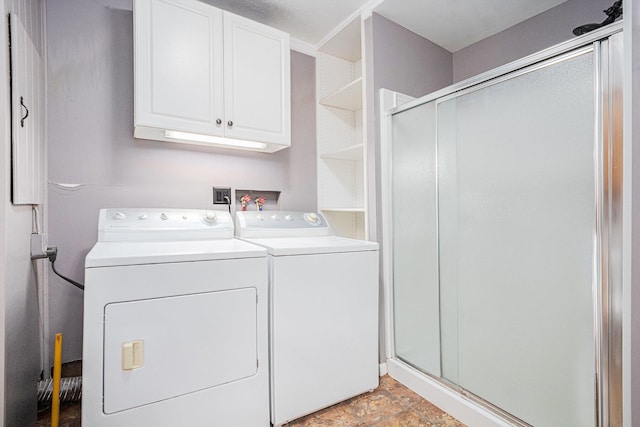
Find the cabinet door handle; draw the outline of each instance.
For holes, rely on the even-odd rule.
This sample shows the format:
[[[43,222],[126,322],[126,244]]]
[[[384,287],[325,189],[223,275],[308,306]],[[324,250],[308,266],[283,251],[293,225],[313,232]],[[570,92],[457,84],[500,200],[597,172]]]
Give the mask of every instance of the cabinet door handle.
[[[231,127],[233,126],[233,121],[228,121],[227,124],[230,128]]]
[[[25,106],[23,100],[24,102],[22,95],[20,98],[20,106],[24,108],[26,112],[24,116],[21,118],[20,123],[21,127],[24,127],[24,123],[25,119],[29,116],[29,111],[27,107]]]
[[[216,118],[216,123],[217,125],[221,125],[222,121],[219,117],[217,120]]]

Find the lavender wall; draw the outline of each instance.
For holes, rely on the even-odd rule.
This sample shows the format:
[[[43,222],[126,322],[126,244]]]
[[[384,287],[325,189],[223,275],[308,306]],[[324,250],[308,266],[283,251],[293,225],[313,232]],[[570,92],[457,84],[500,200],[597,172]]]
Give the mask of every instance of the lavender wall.
[[[244,152],[133,139],[133,46],[131,0],[50,0],[47,5],[49,181],[49,222],[50,244],[58,247],[57,270],[82,282],[85,256],[96,241],[98,209],[109,207],[153,207],[212,208],[212,186],[265,190],[281,190],[280,208],[295,210],[316,210],[315,77],[315,58],[293,52],[291,58],[292,96],[292,147],[274,154]],[[65,332],[64,360],[81,359],[83,293],[52,275],[50,283],[51,330]]]
[[[373,67],[373,73],[374,89],[384,88],[399,92],[416,97],[424,95],[451,84],[452,68],[452,57],[449,52],[428,40],[387,19],[380,15],[373,13],[371,20],[372,29]]]
[[[384,88],[415,97],[419,97],[452,84],[452,55],[444,49],[399,25],[375,13],[365,23],[365,62],[367,82],[367,124],[368,208],[371,213],[369,217],[369,238],[378,241],[382,247],[382,223],[378,215],[381,211],[380,198],[380,180],[379,89]],[[380,360],[385,361],[384,329],[385,319],[384,307],[381,303],[379,324],[380,336]],[[383,280],[380,276],[380,301],[383,301]]]
[[[453,81],[457,82],[529,55],[564,41],[574,38],[572,31],[576,27],[589,23],[598,23],[603,21],[607,16],[602,12],[613,4],[613,0],[569,0],[556,7],[465,48],[453,53]]]

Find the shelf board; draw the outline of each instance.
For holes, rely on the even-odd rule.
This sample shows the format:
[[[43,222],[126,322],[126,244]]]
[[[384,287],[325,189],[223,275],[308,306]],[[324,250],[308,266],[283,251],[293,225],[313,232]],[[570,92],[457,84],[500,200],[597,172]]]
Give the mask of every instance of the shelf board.
[[[355,213],[364,213],[365,209],[363,208],[351,207],[344,208],[346,207],[324,207],[319,209],[322,211],[336,212]]]
[[[321,154],[321,158],[329,159],[348,160],[358,160],[363,159],[363,152],[364,144],[357,144],[343,149],[327,153]]]
[[[361,59],[362,52],[361,43],[361,19],[359,13],[353,20],[340,29],[335,33],[328,36],[323,43],[321,40],[321,46],[318,50],[321,52],[347,60],[351,62],[355,62]]]
[[[320,104],[347,110],[354,111],[362,109],[362,77],[360,77],[345,86],[334,93],[321,99]]]

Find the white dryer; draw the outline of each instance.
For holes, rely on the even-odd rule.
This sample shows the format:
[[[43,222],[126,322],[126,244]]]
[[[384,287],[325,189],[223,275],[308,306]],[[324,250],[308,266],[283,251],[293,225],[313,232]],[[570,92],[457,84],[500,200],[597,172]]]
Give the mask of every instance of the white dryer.
[[[267,249],[269,256],[270,352],[271,422],[277,426],[365,392],[376,388],[379,380],[378,347],[378,243],[330,236],[327,222],[321,214],[294,212],[253,212],[237,212],[236,231],[237,236]]]
[[[228,212],[173,209],[105,209],[100,211],[98,242],[86,257],[84,315],[82,424],[88,426],[113,427],[144,426],[182,426],[269,427],[267,276],[267,260],[265,249],[233,238],[233,222]]]

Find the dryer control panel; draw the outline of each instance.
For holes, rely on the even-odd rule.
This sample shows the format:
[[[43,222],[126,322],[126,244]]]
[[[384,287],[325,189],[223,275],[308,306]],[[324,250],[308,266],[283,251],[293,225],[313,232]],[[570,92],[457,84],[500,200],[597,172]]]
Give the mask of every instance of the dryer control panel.
[[[232,238],[234,233],[233,221],[230,214],[225,211],[186,209],[137,208],[114,208],[100,210],[98,241],[169,241],[192,240],[205,240],[227,238]]]
[[[329,235],[329,227],[325,218],[322,214],[314,212],[274,211],[242,211],[236,213],[236,235],[239,237],[251,237],[255,238],[264,237],[287,237],[310,236]]]

